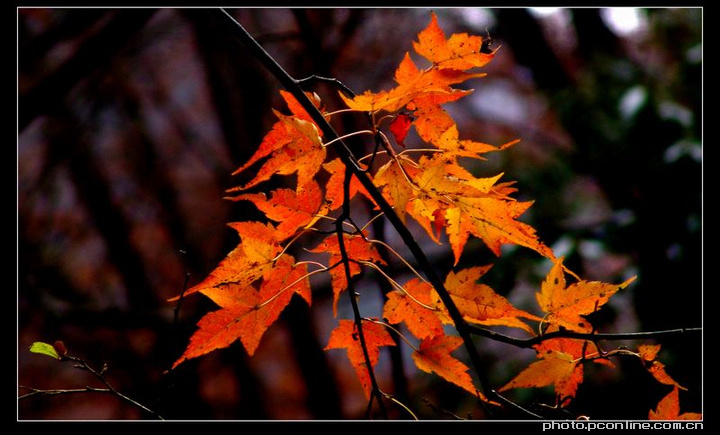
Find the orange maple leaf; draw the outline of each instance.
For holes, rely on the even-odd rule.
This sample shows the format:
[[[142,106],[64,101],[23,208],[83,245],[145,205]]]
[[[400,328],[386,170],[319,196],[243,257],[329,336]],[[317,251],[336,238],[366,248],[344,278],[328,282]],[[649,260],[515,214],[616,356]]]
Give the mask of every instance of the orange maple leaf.
[[[305,265],[296,265],[294,259],[288,255],[282,255],[273,267],[272,279],[264,280],[258,289],[250,285],[243,286],[235,284],[222,287],[222,298],[214,299],[223,308],[207,314],[197,323],[198,330],[194,333],[186,350],[180,358],[172,365],[173,369],[185,361],[228,346],[239,339],[250,356],[254,354],[265,331],[275,322],[294,294],[297,293],[310,304],[310,287]]]
[[[590,332],[593,326],[583,317],[596,311],[607,302],[612,295],[628,286],[636,278],[633,277],[620,284],[610,284],[594,281],[579,281],[566,287],[565,272],[563,265],[563,258],[558,258],[542,284],[540,292],[536,293],[536,298],[542,310],[548,313],[544,318],[547,323],[564,327],[570,330],[581,332]]]
[[[491,61],[494,56],[494,52],[488,53],[483,52],[482,48],[483,38],[479,36],[472,36],[465,33],[453,34],[448,40],[439,25],[436,14],[432,13],[430,25],[418,34],[418,41],[413,43],[416,52],[441,68],[463,70],[484,66]]]
[[[357,374],[365,394],[369,399],[372,389],[371,380],[355,322],[345,319],[341,319],[338,325],[331,333],[328,344],[325,349],[346,349],[348,357]],[[363,320],[362,327],[362,331],[371,366],[372,368],[377,364],[379,357],[379,348],[382,346],[394,346],[395,342],[384,327],[377,323]]]
[[[256,222],[234,222],[227,225],[237,231],[241,241],[236,248],[232,250],[207,277],[199,283],[184,292],[185,297],[197,292],[201,292],[220,305],[226,289],[230,286],[238,286],[243,287],[251,284],[261,278],[273,268],[273,263],[282,249],[276,238],[277,234],[273,225]],[[177,300],[180,296],[169,299],[172,301]]]
[[[610,360],[602,358],[597,358],[601,353],[597,346],[594,342],[587,340],[561,337],[547,340],[533,346],[538,354],[542,354],[554,351],[559,351],[567,354],[571,356],[575,359],[591,360],[599,364],[606,365],[609,367],[614,367],[614,365]],[[551,332],[559,330],[552,327],[545,332]]]
[[[341,207],[344,203],[344,192],[345,166],[339,158],[337,158],[327,163],[323,164],[323,168],[330,173],[330,177],[326,183],[325,188],[325,200],[327,201],[329,210],[335,210]],[[349,187],[348,198],[350,200],[359,192],[368,198],[372,198],[360,181],[354,176],[352,176]]]
[[[702,420],[702,413],[693,413],[687,412],[680,414],[679,393],[679,387],[674,387],[658,404],[655,410],[650,410],[648,417],[651,420]]]
[[[430,104],[424,104],[413,111],[414,120],[413,124],[420,138],[443,151],[443,157],[455,159],[459,157],[467,157],[476,159],[485,160],[484,153],[501,151],[519,142],[519,139],[497,146],[490,144],[460,139],[457,125],[447,112],[440,105]]]
[[[384,305],[383,316],[389,322],[393,324],[404,322],[409,330],[415,337],[422,339],[443,334],[443,325],[437,314],[438,310],[434,308],[432,295],[434,291],[430,284],[415,277],[403,285],[403,291],[395,290],[387,294],[388,298]]]
[[[527,324],[520,319],[523,318],[540,322],[542,319],[525,311],[518,309],[505,298],[497,293],[487,285],[477,282],[492,266],[483,266],[481,267],[472,267],[455,272],[451,271],[445,279],[445,287],[455,303],[459,311],[468,322],[486,325],[505,326],[523,329],[534,336],[534,330]],[[441,319],[446,323],[453,323],[438,295],[434,292],[434,304],[442,314]]]
[[[661,362],[656,360],[657,355],[662,345],[640,345],[638,348],[638,352],[640,356],[644,361],[649,372],[657,381],[663,384],[670,385],[683,390],[687,390],[687,388],[683,387],[668,374],[665,369],[665,365]]]
[[[290,92],[283,90],[279,91],[285,101],[292,114],[300,119],[313,123],[314,121],[297,99]],[[331,117],[326,113],[322,106],[322,103],[319,96],[315,93],[305,92],[305,94],[310,100],[316,108],[322,112],[328,121]],[[320,132],[321,136],[322,132]]]
[[[514,244],[527,247],[550,259],[555,259],[552,250],[539,240],[533,227],[516,219],[532,205],[532,202],[518,202],[506,195],[512,191],[506,184],[500,185],[495,184],[502,174],[487,178],[476,178],[465,169],[452,161],[448,161],[441,156],[424,157],[418,162],[398,167],[403,164],[401,159],[391,161],[378,171],[375,181],[378,186],[383,188],[383,193],[394,206],[400,216],[405,212],[411,215],[427,232],[430,237],[437,242],[434,225],[440,221],[444,224],[457,264],[469,236],[473,235],[481,239],[499,257],[502,244]],[[444,210],[443,219],[439,219],[437,210]]]
[[[439,139],[447,130],[456,125],[455,121],[452,118],[440,105],[432,104],[418,106],[412,115],[415,117],[413,124],[419,137],[426,142],[431,144],[439,141]]]
[[[600,351],[595,343],[587,340],[568,338],[552,338],[533,346],[537,354],[538,359],[530,365],[500,390],[501,391],[513,388],[542,387],[554,384],[556,394],[563,400],[559,401],[565,406],[569,403],[568,399],[575,397],[577,390],[583,379],[583,361],[590,361],[613,368],[614,364],[609,359],[599,358]],[[556,327],[551,326],[547,332],[558,331]]]
[[[554,350],[550,350],[538,354],[539,359],[532,363],[509,382],[499,389],[500,392],[515,388],[521,388],[544,387],[550,385],[554,386],[556,394],[561,398],[570,398],[575,396],[579,385],[582,381],[583,375],[583,366],[580,360],[565,352]]]
[[[330,272],[334,296],[333,303],[333,309],[334,315],[337,315],[337,305],[341,293],[347,289],[348,283],[344,268],[341,263],[343,259],[340,250],[338,239],[336,235],[331,235],[326,238],[316,247],[309,251],[315,253],[326,253],[330,254],[329,264],[332,268]],[[344,244],[348,259],[351,276],[358,275],[361,271],[360,262],[368,262],[385,265],[386,264],[372,243],[367,240],[364,236],[358,234],[354,235],[343,234]]]
[[[326,214],[327,210],[321,211],[321,207],[323,203],[323,193],[316,181],[311,180],[297,190],[287,189],[278,189],[272,192],[269,200],[265,193],[245,194],[227,198],[234,201],[246,200],[250,201],[271,220],[278,222],[276,238],[281,241],[295,234],[297,230],[303,227],[307,228],[313,225],[321,216]]]
[[[397,161],[392,160],[380,167],[373,178],[373,182],[378,188],[382,188],[382,194],[388,202],[394,209],[399,218],[405,223],[406,219],[408,204],[415,196],[415,187],[404,177],[409,176],[413,177],[418,174],[413,161],[400,154]]]
[[[257,150],[246,163],[234,171],[233,176],[242,173],[259,161],[268,157],[264,164],[260,167],[253,178],[244,185],[229,189],[228,192],[232,192],[245,190],[271,178],[274,174],[285,175],[297,173],[299,188],[308,183],[319,170],[326,157],[326,151],[321,140],[322,132],[293,96],[283,90],[281,93],[293,112],[289,117],[273,109],[274,113],[279,119],[268,134],[264,138]]]
[[[451,355],[451,352],[460,346],[463,342],[461,338],[456,336],[451,336],[442,334],[424,339],[420,343],[419,348],[412,353],[412,358],[418,368],[428,373],[435,373],[446,380],[458,386],[475,395],[478,392],[474,385],[466,365]]]
[[[395,76],[397,86],[386,91],[375,92],[366,91],[351,98],[340,93],[341,98],[351,110],[375,113],[380,111],[395,112],[404,108],[413,109],[418,105],[425,104],[438,104],[456,100],[471,93],[471,90],[454,89],[451,85],[461,83],[467,80],[484,76],[484,73],[467,73],[455,70],[440,70],[435,67],[420,71],[407,53],[396,71]]]

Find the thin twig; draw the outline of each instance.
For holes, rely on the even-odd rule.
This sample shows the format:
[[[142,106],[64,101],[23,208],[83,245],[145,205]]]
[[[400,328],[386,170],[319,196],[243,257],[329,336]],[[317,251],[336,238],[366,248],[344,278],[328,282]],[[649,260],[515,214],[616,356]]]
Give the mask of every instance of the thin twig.
[[[513,337],[506,335],[474,325],[469,325],[470,333],[523,348],[530,348],[546,340],[561,338],[566,338],[581,339],[596,342],[606,340],[634,340],[655,338],[701,332],[703,328],[682,328],[666,330],[639,332],[605,333],[583,333],[567,330],[559,330],[525,339]]]
[[[187,253],[183,250],[179,251],[182,256],[183,272],[184,278],[182,288],[177,302],[174,308],[173,324],[177,327],[178,323],[179,314],[184,295],[187,289],[190,275],[188,271],[187,262]]]
[[[296,81],[301,86],[307,83],[316,82],[328,82],[338,87],[348,96],[352,98],[355,94],[352,90],[339,80],[336,78],[317,76],[319,75],[313,75]]]
[[[161,420],[164,420],[161,415],[133,399],[121,393],[112,386],[105,376],[108,368],[106,364],[99,370],[94,369],[88,362],[81,358],[68,355],[62,355],[60,361],[71,361],[75,363],[74,367],[83,370],[87,371],[94,375],[97,379],[108,388],[103,389],[87,386],[81,389],[65,389],[45,390],[28,387],[22,387],[32,391],[17,398],[21,399],[37,395],[55,395],[75,393],[86,392],[104,393],[113,395],[154,416]]]

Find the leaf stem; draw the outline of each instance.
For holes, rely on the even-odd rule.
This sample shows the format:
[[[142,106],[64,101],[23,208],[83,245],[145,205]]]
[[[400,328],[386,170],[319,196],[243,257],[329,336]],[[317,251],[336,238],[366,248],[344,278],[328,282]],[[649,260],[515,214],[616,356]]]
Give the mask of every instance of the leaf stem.
[[[405,264],[418,278],[424,282],[428,282],[422,275],[413,268],[413,266],[391,247],[386,243],[380,240],[373,239],[369,239],[368,242],[379,244],[383,246],[391,252]]]
[[[322,145],[323,147],[327,147],[332,144],[336,142],[342,142],[343,140],[357,135],[366,134],[374,135],[373,131],[367,130],[361,130],[359,131],[355,131],[339,137],[337,137],[327,142]]]
[[[415,351],[419,353],[419,349],[412,344],[399,330],[388,323],[374,319],[368,318],[364,318],[364,320],[372,322],[383,326],[393,331],[411,348]]]
[[[375,264],[371,262],[365,261],[360,261],[360,263],[368,266],[373,268],[379,272],[399,291],[406,295],[412,300],[416,303],[425,308],[432,311],[437,311],[437,308],[427,305],[421,302],[414,297],[403,287],[383,271],[380,267]]]
[[[281,289],[274,295],[267,300],[257,305],[257,308],[261,308],[266,305],[270,303],[278,297],[283,293],[298,283],[305,279],[318,273],[325,272],[331,269],[319,263],[312,261],[297,262],[295,265],[302,264],[318,264],[323,267],[307,273]]]

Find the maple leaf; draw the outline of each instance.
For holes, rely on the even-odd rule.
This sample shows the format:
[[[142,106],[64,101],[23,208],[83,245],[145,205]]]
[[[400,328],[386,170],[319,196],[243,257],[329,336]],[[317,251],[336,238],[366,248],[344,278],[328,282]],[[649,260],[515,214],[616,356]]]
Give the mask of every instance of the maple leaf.
[[[418,107],[413,113],[415,119],[413,123],[420,138],[443,151],[443,157],[450,158],[466,157],[485,160],[482,154],[501,151],[519,142],[519,140],[514,140],[499,146],[468,140],[460,140],[457,125],[447,112],[439,105],[430,104]]]
[[[437,105],[459,99],[473,92],[471,89],[453,89],[451,85],[459,84],[471,79],[485,76],[485,73],[470,73],[454,69],[440,69],[436,67],[421,70],[415,64],[407,51],[403,59],[395,72],[394,78],[398,86],[392,91],[404,96],[407,101],[404,105],[410,107],[426,104],[433,104]]]
[[[583,317],[596,311],[606,303],[613,294],[629,285],[636,278],[633,277],[620,284],[610,284],[594,281],[590,282],[582,280],[566,287],[564,264],[562,256],[555,263],[542,284],[540,292],[536,293],[536,298],[542,310],[548,313],[544,320],[548,323],[558,325],[570,330],[581,332],[590,332],[593,326]]]
[[[533,346],[539,359],[531,364],[500,390],[501,391],[513,388],[542,387],[553,385],[558,396],[563,399],[567,399],[575,397],[577,390],[583,379],[583,361],[591,360],[595,363],[613,368],[614,364],[610,360],[603,358],[598,358],[601,352],[595,343],[587,340],[567,338],[552,338]],[[547,332],[558,331],[557,327],[550,327]],[[569,401],[562,400],[563,406],[567,405]]]
[[[591,361],[597,364],[604,365],[611,368],[616,367],[610,359],[602,357],[602,353],[595,342],[587,340],[568,338],[563,337],[546,340],[532,347],[540,354],[552,351],[558,351],[566,353],[570,355],[577,360],[582,360]],[[559,327],[551,326],[544,332],[551,332],[560,331]]]
[[[383,317],[392,324],[405,323],[409,331],[417,338],[422,339],[443,334],[443,325],[437,314],[437,309],[432,307],[434,302],[432,297],[433,287],[428,283],[415,278],[404,284],[403,291],[396,290],[389,292],[383,310]]]
[[[214,350],[225,348],[239,339],[249,355],[253,355],[267,329],[275,322],[294,294],[297,293],[310,304],[310,287],[305,265],[296,265],[294,259],[288,255],[283,255],[277,261],[272,271],[272,279],[264,280],[258,289],[250,285],[243,286],[234,284],[223,288],[222,297],[216,300],[222,309],[207,314],[197,323],[198,329],[193,335],[185,352],[172,366],[174,368],[185,361],[208,353]]]
[[[389,128],[395,139],[398,144],[404,148],[405,147],[404,140],[408,133],[413,121],[411,116],[406,113],[399,113],[396,117],[395,116],[389,125]]]
[[[490,287],[477,282],[492,266],[470,267],[457,272],[450,271],[446,279],[444,285],[465,320],[472,323],[499,326],[505,326],[523,329],[534,336],[533,329],[520,319],[522,318],[541,322],[542,319],[523,310],[518,309],[505,298],[497,293]],[[440,318],[446,323],[453,323],[437,293],[433,291],[434,295],[434,304],[444,315]]]
[[[548,258],[555,259],[552,250],[539,240],[533,227],[516,219],[531,206],[533,202],[518,202],[507,196],[514,190],[506,184],[495,185],[497,181],[503,174],[486,178],[475,178],[464,168],[439,156],[421,158],[418,163],[403,164],[403,159],[392,160],[379,169],[374,180],[376,185],[383,189],[383,194],[401,219],[405,220],[405,214],[410,214],[427,232],[432,239],[439,242],[435,225],[441,222],[445,227],[457,264],[469,236],[473,235],[483,240],[493,253],[499,256],[501,245],[510,243],[530,248]],[[444,215],[438,215],[438,210],[444,211]]]
[[[481,239],[490,250],[497,256],[501,256],[501,246],[505,244],[512,244],[527,247],[547,258],[554,259],[554,255],[551,249],[539,240],[534,228],[530,225],[517,220],[532,204],[532,202],[522,202],[496,197],[460,197],[455,202],[455,207],[448,208],[445,218],[448,223],[446,230],[455,254],[456,264],[464,247],[464,243],[467,239],[465,232]]]
[[[292,93],[284,90],[279,91],[285,101],[292,114],[300,119],[313,123],[314,121],[304,108],[300,102],[296,99]],[[323,113],[325,119],[329,120],[330,116],[326,113],[322,107],[322,103],[319,96],[315,93],[305,92],[305,94],[317,109]],[[322,132],[320,132],[321,136]]]
[[[570,398],[575,396],[579,385],[582,381],[583,375],[583,367],[580,363],[581,360],[573,357],[573,355],[557,350],[548,350],[538,354],[540,359],[536,360],[509,382],[498,390],[501,392],[515,388],[521,388],[544,387],[550,385],[554,386],[556,394],[562,398]]]
[[[269,200],[264,193],[244,194],[229,198],[234,201],[246,200],[250,201],[271,220],[278,222],[276,238],[281,241],[293,235],[301,227],[307,228],[313,225],[321,215],[325,215],[328,210],[320,211],[323,201],[323,194],[317,182],[312,179],[298,190],[286,189],[278,189],[272,192]]]
[[[479,36],[472,36],[465,33],[453,34],[448,40],[439,25],[436,14],[433,12],[428,26],[418,34],[418,41],[413,43],[416,52],[424,57],[440,68],[463,70],[484,66],[491,61],[495,52],[485,53],[482,49],[483,38]]]
[[[353,235],[343,234],[345,249],[349,260],[349,265],[351,276],[358,275],[361,271],[359,262],[370,262],[385,265],[385,262],[372,244],[362,235]],[[341,264],[330,269],[331,281],[334,295],[333,304],[333,310],[335,317],[337,314],[337,303],[342,292],[346,290],[348,283],[344,268]],[[315,248],[309,251],[316,253],[330,253],[329,263],[331,266],[340,263],[343,259],[340,250],[338,239],[336,235],[331,235],[326,238]]]
[[[327,163],[323,164],[323,168],[331,174],[325,186],[325,200],[327,201],[329,210],[335,210],[341,207],[344,203],[344,191],[345,165],[338,157]],[[372,199],[370,195],[359,180],[353,175],[350,182],[348,195],[348,199],[352,199],[358,192],[362,193],[365,197]]]
[[[418,107],[413,113],[415,119],[413,123],[415,130],[420,138],[426,142],[433,144],[439,141],[441,136],[452,127],[457,125],[452,118],[440,105],[434,104],[427,104]]]
[[[352,110],[375,113],[380,111],[395,112],[404,108],[413,109],[420,104],[438,104],[456,100],[470,94],[473,90],[454,89],[451,85],[458,84],[473,78],[483,77],[486,73],[468,73],[456,70],[440,69],[436,67],[424,70],[419,70],[407,52],[395,73],[395,79],[397,86],[386,91],[375,92],[367,91],[350,98],[341,93],[341,97],[347,106]]]
[[[415,171],[414,178],[413,195],[406,210],[428,233],[435,241],[439,241],[432,228],[438,221],[447,224],[447,216],[438,215],[437,210],[446,210],[456,207],[455,201],[461,198],[484,197],[491,195],[490,188],[499,176],[491,179],[476,179],[463,168],[457,165],[448,162],[441,158],[430,158],[422,157],[419,163],[419,170]],[[397,183],[408,182],[403,180],[396,180]]]
[[[184,292],[184,297],[200,291],[221,306],[225,290],[230,286],[238,286],[243,287],[251,284],[272,269],[275,258],[282,249],[276,238],[277,234],[273,225],[269,223],[265,224],[258,222],[234,222],[227,225],[236,230],[241,239],[237,247],[231,251],[207,277],[199,283]],[[171,301],[179,299],[174,297]]]
[[[539,240],[533,227],[516,220],[533,202],[518,202],[507,196],[509,190],[505,184],[495,189],[495,184],[502,174],[486,178],[475,178],[464,168],[439,156],[427,157],[423,156],[412,172],[395,167],[400,160],[390,162],[378,171],[375,181],[379,187],[387,186],[383,191],[402,218],[403,210],[411,215],[427,232],[438,243],[433,226],[438,222],[443,222],[457,263],[470,234],[478,237],[499,257],[501,245],[510,243],[530,248],[548,258],[555,259],[552,250]],[[439,219],[437,210],[446,210],[443,219]],[[412,184],[406,178],[412,178]]]
[[[674,387],[658,404],[655,410],[650,410],[648,417],[651,420],[702,420],[702,413],[693,413],[687,412],[680,414],[679,393],[679,387]]]
[[[324,350],[335,349],[346,349],[348,358],[355,370],[364,392],[367,398],[369,398],[372,390],[371,380],[355,322],[345,319],[341,319],[338,325],[331,333],[328,344]],[[363,320],[362,327],[362,331],[371,366],[372,368],[377,364],[379,357],[379,348],[382,346],[394,346],[395,342],[383,326],[376,323]]]
[[[656,360],[657,355],[662,345],[640,345],[638,348],[638,353],[645,362],[649,373],[659,382],[663,384],[670,385],[683,390],[688,390],[675,381],[665,370],[665,365],[661,362]]]
[[[240,174],[259,161],[268,157],[252,179],[244,185],[229,189],[228,192],[240,191],[245,190],[267,180],[274,175],[289,175],[297,172],[298,180],[298,187],[302,187],[310,181],[319,170],[326,157],[326,152],[321,139],[322,132],[293,96],[283,90],[282,94],[294,114],[287,116],[273,109],[274,113],[279,119],[265,137],[256,151],[245,164],[234,171],[233,175]]]
[[[373,179],[374,184],[379,188],[382,188],[382,194],[391,206],[393,206],[396,213],[403,223],[406,223],[407,207],[408,203],[415,197],[415,188],[405,177],[414,175],[418,173],[417,169],[414,167],[414,163],[404,156],[400,155],[397,161],[393,160],[389,161],[378,169]],[[403,162],[409,162],[410,164],[404,166]]]
[[[478,393],[468,372],[468,367],[456,358],[452,357],[451,353],[463,343],[462,338],[455,336],[449,336],[443,334],[427,338],[422,340],[417,350],[412,353],[412,358],[418,368],[428,373],[435,373],[446,380],[464,389],[474,395]]]
[[[469,140],[460,140],[457,125],[453,124],[438,137],[433,143],[440,149],[445,150],[444,157],[467,157],[481,159],[485,159],[481,155],[485,153],[500,151],[505,149],[517,143],[520,140],[515,140],[502,145],[498,147],[489,144],[477,142]]]

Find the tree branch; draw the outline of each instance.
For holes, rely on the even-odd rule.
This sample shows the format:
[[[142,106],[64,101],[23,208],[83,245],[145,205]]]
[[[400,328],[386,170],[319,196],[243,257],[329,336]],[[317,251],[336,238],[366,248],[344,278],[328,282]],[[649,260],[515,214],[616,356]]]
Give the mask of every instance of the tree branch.
[[[75,363],[74,367],[87,371],[94,375],[99,381],[108,388],[97,388],[88,386],[80,389],[65,389],[45,390],[28,387],[20,387],[30,390],[29,393],[19,396],[18,399],[22,399],[37,395],[55,395],[86,392],[92,392],[110,394],[115,396],[148,413],[156,417],[161,420],[164,420],[162,416],[156,412],[150,409],[133,399],[121,393],[115,389],[105,377],[108,368],[106,364],[99,370],[94,369],[88,362],[81,358],[63,354],[60,358],[61,361],[71,361]]]
[[[371,381],[372,389],[367,411],[369,415],[372,407],[373,398],[377,397],[378,405],[384,418],[388,417],[382,399],[382,395],[376,380],[370,357],[368,352],[362,327],[362,317],[360,313],[351,272],[349,260],[344,241],[344,235],[343,224],[350,216],[349,200],[350,182],[352,175],[350,168],[346,165],[343,184],[343,206],[341,215],[335,222],[337,240],[347,282],[347,290],[349,293],[359,340],[363,353],[366,368]]]
[[[525,339],[513,337],[473,325],[469,325],[469,329],[471,333],[522,348],[529,348],[542,342],[547,340],[559,338],[566,338],[581,339],[596,342],[606,340],[631,340],[655,338],[701,332],[703,328],[683,328],[666,330],[639,332],[605,333],[583,333],[567,330],[554,331],[549,333]]]
[[[416,260],[419,266],[444,303],[459,335],[462,339],[472,365],[480,383],[481,389],[488,399],[503,402],[525,415],[537,418],[538,416],[514,403],[508,401],[492,388],[486,373],[486,367],[472,339],[469,326],[461,314],[439,276],[411,233],[357,162],[352,152],[343,141],[339,140],[340,145],[336,149],[338,156],[350,171],[360,182],[387,218]],[[301,81],[291,77],[259,43],[223,8],[208,10],[231,35],[248,49],[288,91],[293,95],[322,131],[327,141],[336,140],[340,137],[306,95],[300,85]]]

